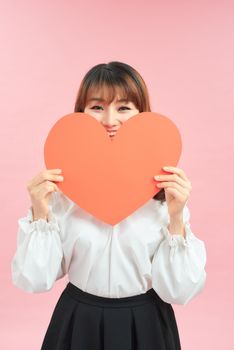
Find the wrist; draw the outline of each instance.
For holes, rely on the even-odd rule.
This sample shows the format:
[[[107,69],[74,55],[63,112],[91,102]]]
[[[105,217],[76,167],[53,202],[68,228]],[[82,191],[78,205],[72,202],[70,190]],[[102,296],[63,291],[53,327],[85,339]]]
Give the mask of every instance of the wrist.
[[[42,211],[34,210],[33,206],[32,208],[32,221],[37,221],[35,220],[43,219],[47,221],[48,221],[48,213],[46,213]]]
[[[180,234],[184,236],[185,236],[185,231],[184,229],[183,216],[181,215],[177,216],[170,217],[170,222],[168,226],[168,229],[171,234]]]

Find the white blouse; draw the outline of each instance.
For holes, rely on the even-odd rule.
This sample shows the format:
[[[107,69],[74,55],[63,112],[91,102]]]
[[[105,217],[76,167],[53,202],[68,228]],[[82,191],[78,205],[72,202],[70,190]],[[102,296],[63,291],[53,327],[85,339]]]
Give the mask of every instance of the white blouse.
[[[206,278],[205,266],[206,262],[206,250],[204,242],[195,236],[191,230],[189,221],[190,213],[186,204],[183,213],[183,219],[185,227],[186,239],[180,234],[171,234],[168,230],[169,218],[166,200],[162,205],[158,200],[151,199],[122,221],[113,226],[99,220],[81,208],[61,192],[52,192],[49,204],[48,222],[44,219],[32,220],[32,206],[28,210],[28,215],[18,219],[17,248],[11,263],[12,279],[13,284],[24,291],[36,293],[50,290],[57,280],[68,274],[69,281],[84,291],[98,296],[118,298],[136,295],[144,293],[152,287],[166,303],[185,304],[203,290]]]

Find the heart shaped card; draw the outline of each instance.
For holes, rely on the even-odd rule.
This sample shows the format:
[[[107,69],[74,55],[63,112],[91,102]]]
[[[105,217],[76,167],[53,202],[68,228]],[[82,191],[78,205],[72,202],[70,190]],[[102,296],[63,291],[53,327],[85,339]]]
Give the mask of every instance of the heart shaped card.
[[[156,187],[154,175],[167,173],[162,170],[162,166],[177,166],[182,150],[182,143],[179,131],[175,124],[168,117],[152,112],[142,112],[126,120],[112,139],[102,124],[93,117],[85,113],[80,112],[66,115],[59,119],[50,130],[44,145],[44,158],[47,169],[61,168],[64,178],[63,182],[57,182],[57,186],[64,194],[78,205],[96,218],[111,225],[115,225],[131,214],[153,197],[160,189]]]

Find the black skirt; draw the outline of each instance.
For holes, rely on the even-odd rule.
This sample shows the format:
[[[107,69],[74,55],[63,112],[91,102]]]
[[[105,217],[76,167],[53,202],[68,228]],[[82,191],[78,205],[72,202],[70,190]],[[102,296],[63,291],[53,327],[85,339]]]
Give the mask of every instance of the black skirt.
[[[129,297],[117,298],[111,298],[98,296],[85,292],[69,282],[59,298],[54,310],[40,350],[180,350],[181,348],[177,325],[173,309],[171,304],[164,302],[153,289],[148,290],[146,293]]]

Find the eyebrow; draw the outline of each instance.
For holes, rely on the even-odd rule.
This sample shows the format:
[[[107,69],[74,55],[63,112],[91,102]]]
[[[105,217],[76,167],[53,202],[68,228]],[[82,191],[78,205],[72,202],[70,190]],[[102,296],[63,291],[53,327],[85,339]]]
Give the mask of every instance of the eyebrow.
[[[104,101],[106,100],[96,97],[92,97],[94,98],[90,98],[88,101],[88,102],[93,101]],[[121,99],[117,100],[117,102],[129,102],[129,100],[125,99]]]

